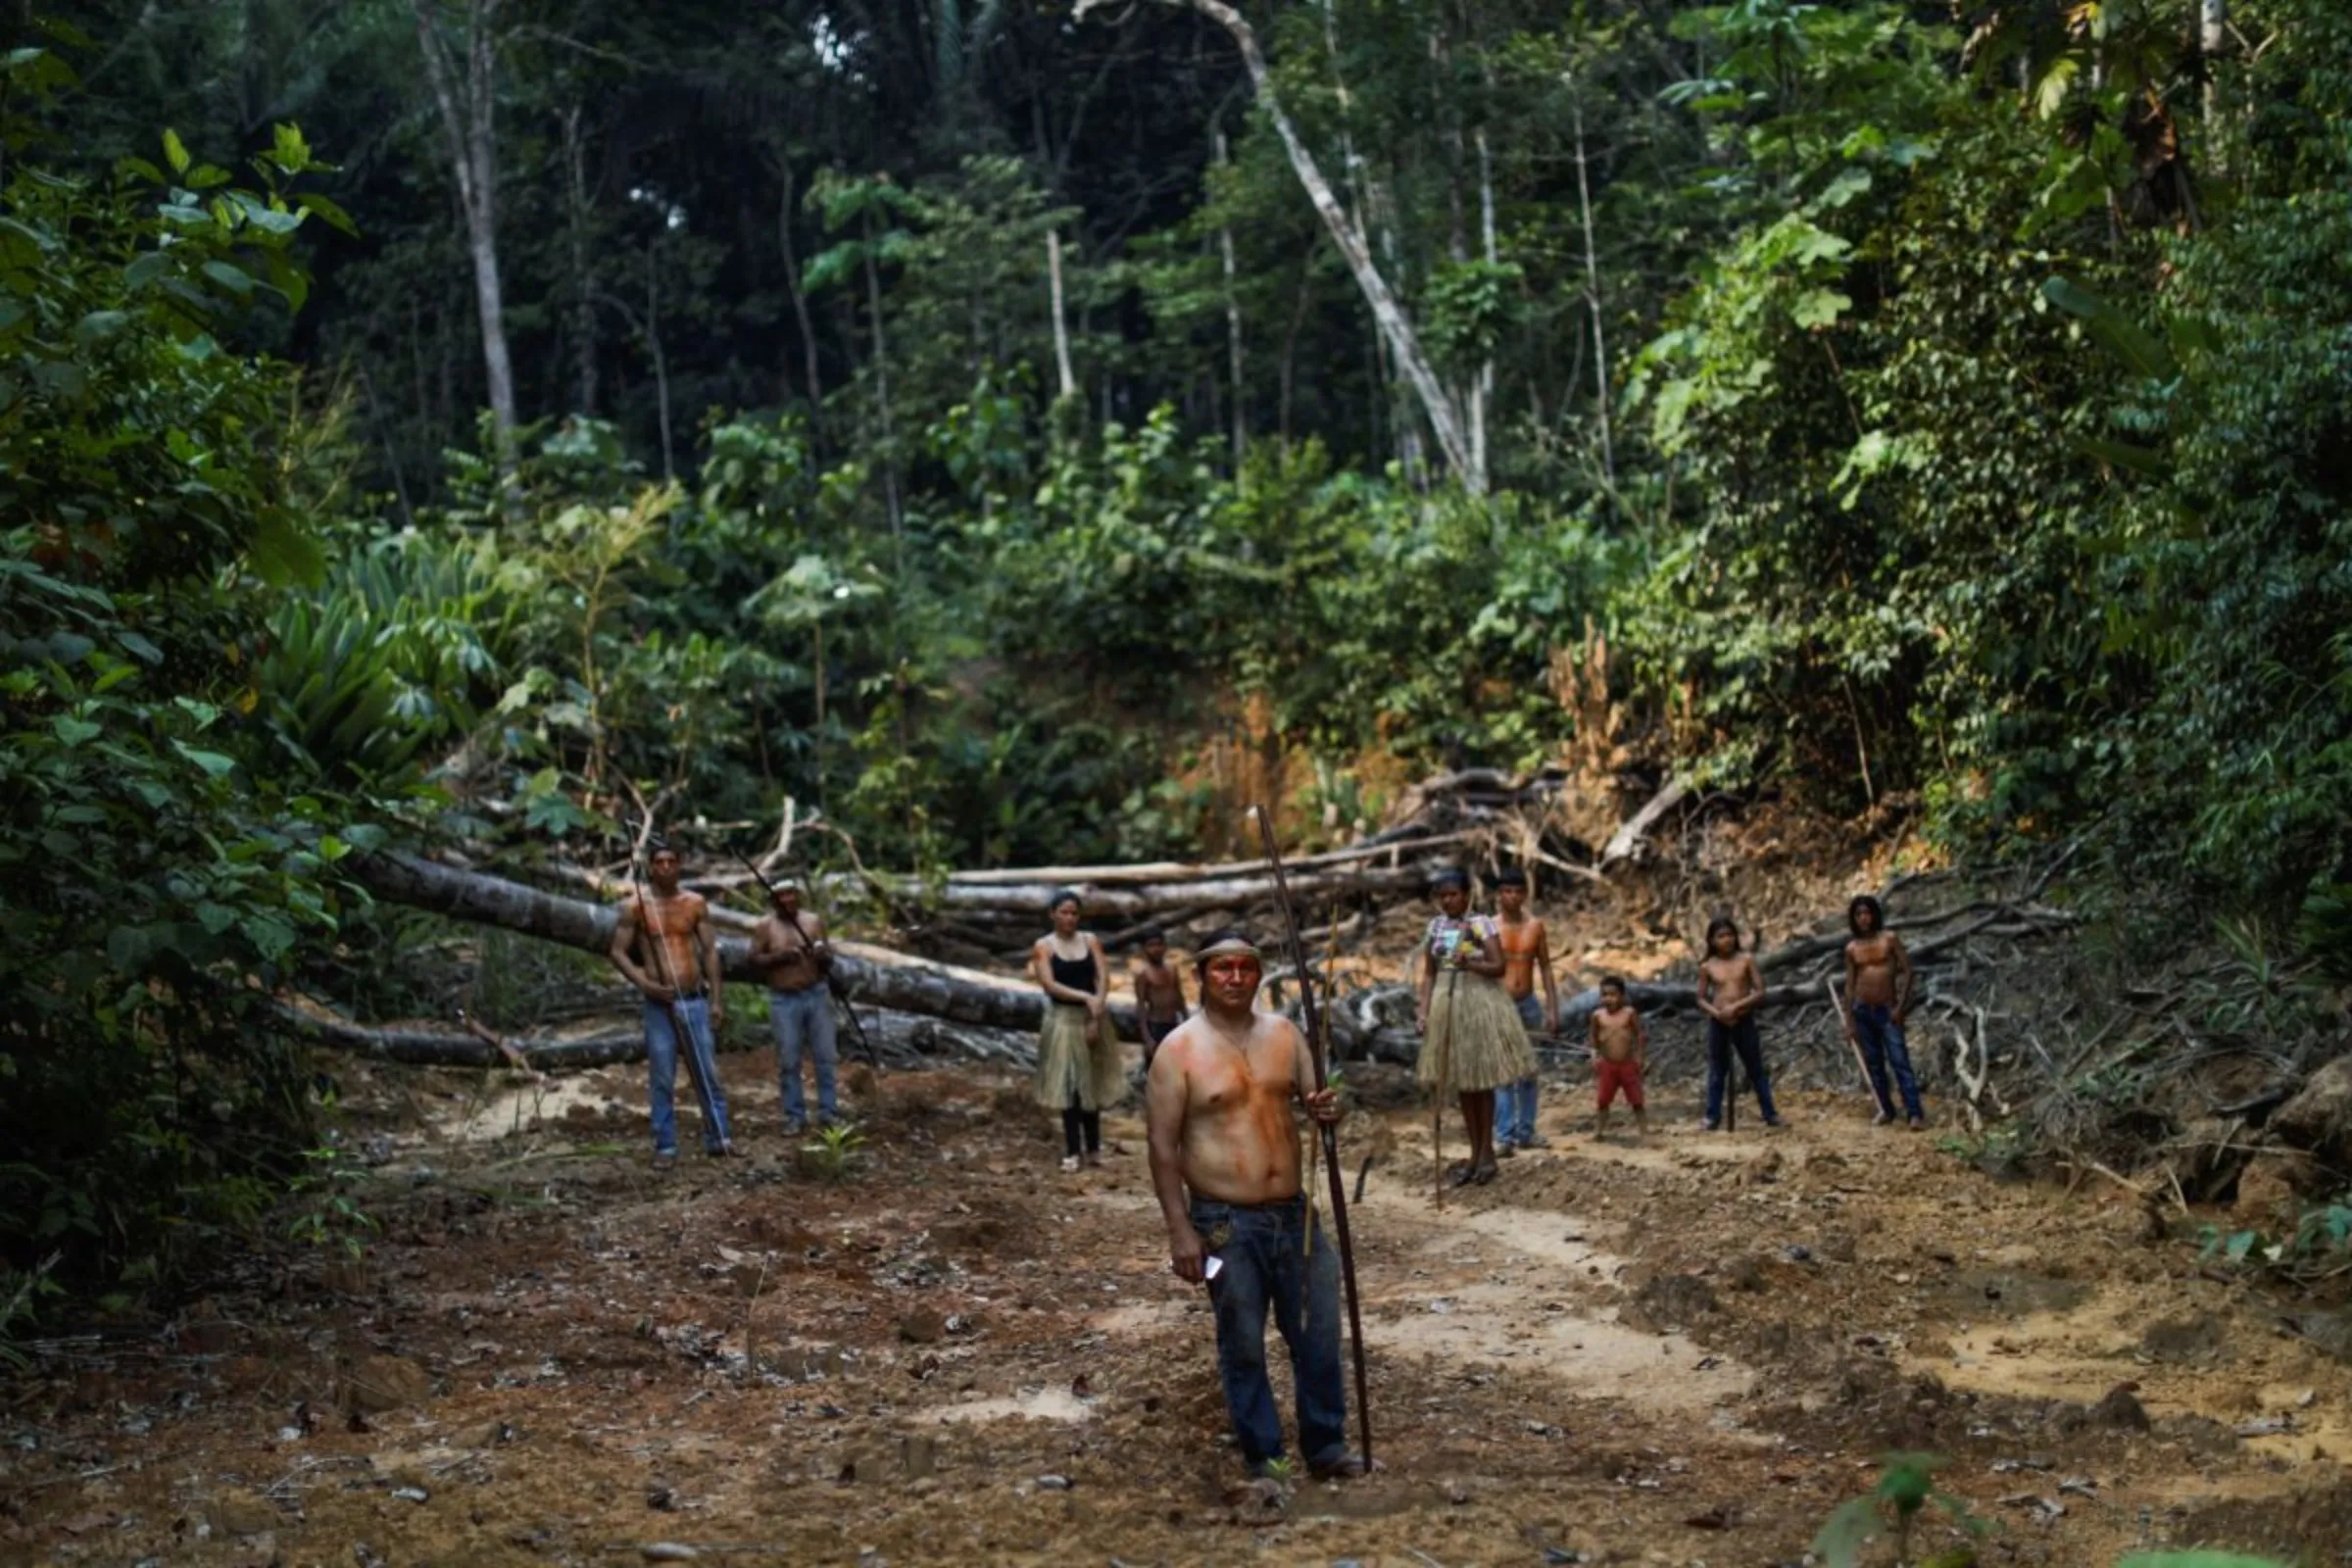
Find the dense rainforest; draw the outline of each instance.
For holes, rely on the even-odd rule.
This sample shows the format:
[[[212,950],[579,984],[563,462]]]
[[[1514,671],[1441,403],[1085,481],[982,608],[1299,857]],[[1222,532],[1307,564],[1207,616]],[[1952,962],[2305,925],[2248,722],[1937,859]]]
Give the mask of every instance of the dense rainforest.
[[[427,844],[515,865],[615,837],[638,811],[757,837],[789,797],[828,828],[815,853],[896,871],[1191,856],[1231,847],[1232,807],[1268,783],[1322,844],[1365,832],[1427,771],[1557,760],[1908,819],[1949,855],[1991,860],[2064,845],[2152,945],[2226,917],[2343,981],[2352,959],[2352,15],[2336,0],[787,0],[763,6],[557,0],[17,0],[0,96],[0,1305],[26,1314],[56,1292],[155,1292],[302,1173],[317,1087],[270,996],[294,980],[370,1015],[399,1014],[433,949],[348,878],[351,858]]]

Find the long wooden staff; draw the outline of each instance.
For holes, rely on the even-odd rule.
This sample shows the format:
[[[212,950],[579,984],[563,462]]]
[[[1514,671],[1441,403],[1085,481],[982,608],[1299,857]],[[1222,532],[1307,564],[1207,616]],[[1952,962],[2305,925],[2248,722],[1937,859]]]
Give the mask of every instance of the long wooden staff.
[[[831,996],[847,1016],[859,1045],[877,1073],[885,1070],[877,1049],[865,1031],[847,991],[847,986],[830,964],[820,965],[820,974]],[[766,895],[770,908],[774,908],[777,901],[776,890],[757,864],[737,851],[731,851],[735,857],[757,880]],[[806,950],[813,947],[796,908],[792,923]]]
[[[1859,1045],[1849,1012],[1844,1004],[1834,976],[1825,976],[1825,985],[1838,1015],[1842,1031],[1862,1076],[1864,1085],[1871,1093],[1881,1111],[1890,1119],[1893,1115],[1892,1105],[1880,1093]]]
[[[1341,1260],[1352,1349],[1361,1457],[1368,1470],[1373,1459],[1373,1437],[1368,1405],[1368,1372],[1347,1202],[1345,1176],[1333,1123],[1319,1122],[1336,1239]],[[1268,811],[1255,806],[1250,810],[1257,818],[1263,850],[1272,874],[1285,925],[1286,943],[1299,985],[1302,1019],[1316,1093],[1324,1091],[1327,1080],[1321,1046],[1320,1018],[1307,953],[1287,886],[1287,879]]]

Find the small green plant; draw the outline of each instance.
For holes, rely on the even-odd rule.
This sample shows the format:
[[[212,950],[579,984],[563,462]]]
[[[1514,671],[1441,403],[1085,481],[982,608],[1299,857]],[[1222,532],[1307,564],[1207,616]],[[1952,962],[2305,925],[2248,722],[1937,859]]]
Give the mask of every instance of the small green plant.
[[[2210,1223],[2200,1228],[2200,1260],[2290,1279],[2301,1278],[2337,1267],[2352,1250],[2352,1191],[2302,1207],[2292,1230],[2280,1237],[2253,1228],[2227,1231]]]
[[[820,1129],[816,1137],[802,1145],[801,1150],[806,1165],[819,1178],[836,1184],[844,1179],[865,1146],[862,1134],[852,1122],[838,1122]]]
[[[360,1204],[356,1192],[366,1176],[339,1145],[329,1144],[305,1152],[308,1168],[289,1185],[300,1206],[288,1227],[288,1236],[317,1246],[336,1248],[355,1259],[365,1251],[365,1236],[377,1228],[374,1221]]]
[[[1917,1516],[1928,1502],[1934,1501],[1971,1534],[1982,1534],[1988,1527],[1972,1515],[1961,1499],[1934,1489],[1934,1475],[1950,1463],[1945,1456],[1917,1452],[1894,1452],[1884,1456],[1882,1477],[1871,1493],[1844,1503],[1828,1518],[1811,1547],[1829,1568],[1859,1568],[1863,1546],[1871,1540],[1891,1532],[1898,1563],[1910,1561],[1910,1534]]]
[[[2288,1568],[2285,1564],[2270,1559],[2225,1551],[2190,1550],[2134,1553],[2121,1560],[2116,1568]]]
[[[1294,1460],[1287,1456],[1260,1461],[1258,1468],[1262,1478],[1287,1485],[1296,1475],[1296,1465]]]
[[[22,1342],[24,1331],[30,1330],[38,1316],[37,1303],[42,1298],[64,1295],[63,1287],[50,1276],[63,1254],[54,1251],[31,1269],[22,1272],[0,1268],[0,1371],[21,1372],[29,1367],[31,1358]]]

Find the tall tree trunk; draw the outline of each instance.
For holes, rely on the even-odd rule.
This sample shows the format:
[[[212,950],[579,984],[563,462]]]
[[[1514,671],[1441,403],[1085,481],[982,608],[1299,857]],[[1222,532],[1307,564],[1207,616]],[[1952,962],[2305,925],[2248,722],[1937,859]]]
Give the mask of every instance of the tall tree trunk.
[[[813,415],[821,404],[823,395],[816,335],[802,279],[793,233],[793,218],[796,206],[794,172],[788,152],[779,151],[777,156],[783,192],[778,219],[780,248],[784,265],[788,294],[802,340],[808,397]]]
[[[1485,262],[1491,270],[1499,268],[1493,163],[1490,139],[1483,125],[1474,135],[1479,167],[1482,245]],[[1495,360],[1491,350],[1481,364],[1472,394],[1481,469],[1486,470],[1489,465],[1487,426],[1493,408],[1496,376]]]
[[[1074,374],[1065,315],[1062,253],[1057,228],[1050,228],[1047,235],[1051,305],[1053,317],[1053,331],[1058,374],[1058,397],[1065,400],[1076,396],[1078,389]]]
[[[1581,98],[1572,73],[1568,77],[1587,280],[1587,296],[1594,347],[1594,380],[1604,478],[1614,484],[1613,433],[1609,392],[1609,370],[1601,290],[1589,183],[1587,147],[1581,112]]]
[[[2228,9],[2226,0],[2200,0],[2199,15],[2200,64],[2203,74],[2201,107],[2210,150],[2214,147],[2220,121],[2217,64],[2227,45]],[[2208,162],[2218,167],[2221,161],[2215,151],[2208,151]]]
[[[459,192],[474,281],[475,300],[498,462],[503,469],[511,467],[513,435],[517,421],[512,363],[503,320],[503,299],[497,248],[495,136],[495,24],[502,0],[466,0],[466,67],[462,97],[449,48],[441,36],[434,0],[411,0],[428,81],[440,113]]]
[[[882,464],[887,514],[893,539],[894,573],[903,583],[905,571],[902,512],[899,490],[883,308],[871,217],[866,220],[866,243],[863,249],[863,269],[866,281],[875,374],[877,416],[882,449]]]
[[[1195,10],[1220,24],[1235,41],[1259,101],[1276,129],[1296,174],[1363,295],[1403,377],[1413,390],[1449,466],[1467,490],[1483,495],[1487,478],[1474,465],[1460,410],[1432,366],[1414,326],[1374,261],[1363,231],[1341,205],[1283,104],[1252,27],[1240,12],[1223,0],[1162,0]],[[1100,0],[1082,0],[1081,14]]]
[[[675,478],[671,402],[665,356],[659,323],[660,312],[657,287],[659,241],[649,241],[645,260],[646,275],[646,332],[657,382],[659,427],[665,482]]]
[[[574,410],[584,417],[594,417],[598,406],[599,361],[595,301],[596,290],[589,226],[590,210],[585,177],[585,144],[580,128],[581,107],[574,103],[563,115],[566,170],[567,232],[574,295],[570,325],[575,372]]]
[[[1237,257],[1230,225],[1220,221],[1218,232],[1227,329],[1229,371],[1231,385],[1233,460],[1237,473],[1246,458],[1248,442],[1247,401],[1245,377],[1245,344],[1239,297]],[[1214,157],[1220,168],[1229,163],[1229,148],[1221,127],[1214,132]]]

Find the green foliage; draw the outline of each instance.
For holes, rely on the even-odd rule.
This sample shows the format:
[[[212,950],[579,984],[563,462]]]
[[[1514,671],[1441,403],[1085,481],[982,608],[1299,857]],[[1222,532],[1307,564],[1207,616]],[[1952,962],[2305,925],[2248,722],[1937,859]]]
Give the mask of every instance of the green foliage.
[[[1829,1568],[1857,1568],[1868,1541],[1891,1533],[1897,1562],[1909,1561],[1911,1533],[1919,1513],[1932,1500],[1971,1534],[1982,1534],[1989,1527],[1973,1516],[1961,1499],[1934,1489],[1933,1476],[1951,1462],[1945,1456],[1917,1452],[1896,1452],[1884,1455],[1882,1476],[1871,1494],[1850,1500],[1834,1512],[1817,1535],[1811,1548]]]
[[[865,1141],[861,1132],[851,1122],[837,1122],[819,1129],[817,1136],[803,1144],[800,1151],[805,1168],[822,1180],[836,1184],[843,1181],[860,1159]]]
[[[367,1237],[378,1227],[362,1205],[357,1191],[365,1183],[365,1174],[339,1143],[328,1143],[305,1152],[307,1168],[288,1183],[294,1209],[286,1231],[290,1238],[317,1247],[333,1249],[354,1259],[364,1254]]]
[[[339,921],[331,863],[373,841],[343,801],[289,780],[259,741],[253,674],[265,638],[263,577],[282,586],[317,570],[310,443],[292,370],[223,346],[255,313],[299,302],[307,283],[289,241],[315,209],[286,183],[317,167],[290,126],[253,165],[261,183],[249,190],[166,137],[168,174],[135,159],[108,178],[64,178],[19,157],[0,200],[0,937],[11,956],[0,994],[0,1251],[20,1270],[41,1255],[74,1287],[153,1285],[264,1205],[270,1174],[303,1137],[307,1095],[300,1057],[268,1030],[264,992]],[[19,54],[9,68],[20,85],[40,66]]]

